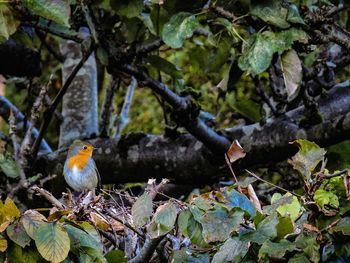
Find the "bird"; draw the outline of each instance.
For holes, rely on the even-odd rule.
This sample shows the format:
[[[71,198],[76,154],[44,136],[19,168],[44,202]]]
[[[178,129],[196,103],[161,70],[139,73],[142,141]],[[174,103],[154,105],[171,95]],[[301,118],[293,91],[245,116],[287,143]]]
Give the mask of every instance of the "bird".
[[[94,192],[96,188],[100,189],[100,185],[101,181],[100,176],[95,163],[92,157],[93,151],[95,148],[90,144],[79,140],[75,140],[69,148],[66,160],[64,165],[63,174],[65,179],[67,183],[74,191],[81,192],[90,191],[90,190]]]

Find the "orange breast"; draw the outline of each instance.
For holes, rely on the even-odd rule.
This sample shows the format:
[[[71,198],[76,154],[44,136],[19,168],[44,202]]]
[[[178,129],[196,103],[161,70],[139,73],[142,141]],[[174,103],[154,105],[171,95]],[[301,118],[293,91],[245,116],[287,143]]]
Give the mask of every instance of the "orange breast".
[[[83,170],[86,166],[88,162],[89,158],[89,156],[87,155],[78,154],[78,155],[71,157],[68,161],[68,168],[72,170],[75,165],[79,170]]]

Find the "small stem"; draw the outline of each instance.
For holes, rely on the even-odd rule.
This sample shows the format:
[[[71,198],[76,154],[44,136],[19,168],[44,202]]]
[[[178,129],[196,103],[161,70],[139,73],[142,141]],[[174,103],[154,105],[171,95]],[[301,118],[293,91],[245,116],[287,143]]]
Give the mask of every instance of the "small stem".
[[[245,171],[257,179],[272,186],[276,187],[276,188],[285,192],[290,193],[295,196],[299,197],[303,197],[302,196],[291,191],[288,191],[288,190],[276,185],[261,178],[255,174],[246,169],[245,170]]]
[[[239,182],[232,168],[232,166],[229,159],[228,155],[225,152],[225,159],[228,166],[230,170],[237,185],[237,188],[240,193],[243,193],[241,188],[239,184]]]

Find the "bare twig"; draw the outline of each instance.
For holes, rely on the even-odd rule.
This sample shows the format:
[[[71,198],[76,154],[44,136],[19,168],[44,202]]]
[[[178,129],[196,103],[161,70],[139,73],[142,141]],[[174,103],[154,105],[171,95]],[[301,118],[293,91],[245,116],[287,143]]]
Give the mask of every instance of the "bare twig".
[[[111,114],[113,111],[113,101],[115,92],[119,89],[121,81],[120,77],[117,81],[112,77],[114,76],[110,76],[110,79],[108,87],[107,87],[105,95],[101,113],[100,134],[101,137],[107,137],[109,133],[109,129],[110,123]]]
[[[48,90],[48,88],[51,83],[52,79],[52,74],[47,84],[42,86],[41,90],[34,103],[31,110],[31,116],[29,124],[29,128],[27,129],[26,133],[22,142],[20,153],[21,158],[21,162],[23,166],[23,168],[27,167],[28,164],[30,160],[31,151],[32,143],[33,143],[32,138],[33,140],[32,133],[33,129],[40,117],[40,112],[42,107],[44,103],[44,100]]]
[[[124,102],[120,113],[117,119],[116,128],[114,138],[119,139],[123,130],[128,123],[129,121],[129,112],[135,88],[137,87],[137,80],[133,77],[132,76],[131,81],[131,82],[127,89]]]
[[[132,226],[129,223],[122,220],[117,217],[114,213],[109,210],[105,210],[106,213],[115,220],[119,222],[131,230],[144,240],[145,239],[145,235],[144,234],[140,232]]]
[[[236,16],[232,13],[226,10],[222,7],[214,5],[211,5],[210,8],[211,11],[230,20],[232,21],[236,20]]]
[[[60,209],[66,209],[66,206],[63,204],[52,195],[51,193],[44,189],[37,186],[32,186],[31,188],[34,192],[38,193],[38,194],[46,199],[54,206]]]
[[[274,184],[263,179],[252,172],[248,171],[250,170],[245,169],[245,171],[257,179],[278,189],[285,192],[290,193],[295,196],[300,197],[302,196],[300,195],[288,190]]]
[[[241,188],[239,184],[239,182],[232,168],[232,166],[229,159],[228,155],[225,152],[225,159],[228,166],[230,170],[237,185],[237,188],[240,193],[243,193]]]
[[[25,26],[29,26],[52,34],[67,40],[71,40],[76,42],[78,43],[82,43],[83,41],[83,39],[75,35],[71,34],[71,35],[61,31],[57,30],[58,29],[49,25],[49,20],[48,23],[47,21],[48,25],[39,24],[39,23],[32,21],[28,21],[22,24]]]
[[[161,236],[154,239],[147,239],[141,250],[139,253],[137,253],[139,254],[129,261],[129,263],[138,263],[149,262],[152,256],[158,245],[165,236]]]
[[[22,125],[21,129],[24,130],[24,125],[23,123],[25,118],[23,114],[9,101],[4,97],[0,95],[0,115],[3,119],[8,120],[9,120],[10,114],[11,112],[16,113],[15,115],[17,123],[18,123],[17,126]],[[47,152],[47,153],[52,152],[52,150],[45,140],[42,140],[40,146],[40,150]],[[33,128],[33,136],[36,138],[38,135],[38,130],[35,128]],[[27,126],[31,124],[27,122]]]
[[[33,160],[35,159],[38,153],[39,147],[41,142],[43,138],[43,136],[47,129],[57,107],[70,85],[81,68],[92,53],[95,48],[95,45],[91,45],[88,51],[82,58],[80,61],[72,71],[71,73],[62,87],[54,99],[52,103],[48,109],[44,112],[44,119],[40,127],[39,133],[34,143],[32,151],[32,156]]]

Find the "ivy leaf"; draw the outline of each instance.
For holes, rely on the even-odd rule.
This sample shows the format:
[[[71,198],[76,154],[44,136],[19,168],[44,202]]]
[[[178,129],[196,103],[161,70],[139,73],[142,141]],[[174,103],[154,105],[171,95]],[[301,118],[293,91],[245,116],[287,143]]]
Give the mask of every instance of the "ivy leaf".
[[[277,238],[280,240],[284,238],[285,238],[285,236],[294,232],[294,226],[293,222],[290,217],[280,217],[279,220],[279,222],[276,228],[277,230]]]
[[[255,217],[256,213],[256,209],[253,203],[244,195],[233,189],[234,190],[229,191],[225,193],[226,200],[228,201],[228,206],[232,208],[236,208],[237,207],[245,211],[253,218]]]
[[[152,200],[150,196],[147,192],[146,192],[141,195],[133,205],[131,211],[134,226],[137,228],[141,227],[147,223],[152,215],[153,209]]]
[[[288,51],[281,57],[281,64],[284,80],[285,87],[287,91],[288,97],[288,101],[291,101],[298,95],[299,91],[299,86],[301,82],[302,78],[302,67],[301,62],[298,56],[298,55],[294,49],[292,49]]]
[[[250,243],[242,241],[237,237],[232,237],[234,238],[230,238],[221,246],[219,251],[215,254],[213,258],[212,263],[234,262],[240,262],[241,260],[246,254],[248,252],[249,244]]]
[[[320,260],[320,255],[319,248],[320,250],[320,245],[317,240],[317,234],[315,233],[309,233],[308,235],[304,234],[299,235],[296,240],[295,243],[298,248],[302,249],[305,254],[307,255],[311,262],[319,262]]]
[[[268,1],[266,4],[266,0],[264,3],[256,5],[252,8],[251,13],[253,15],[259,18],[265,22],[283,29],[287,28],[291,25],[286,21],[287,17],[288,10],[282,7],[280,2],[278,1]]]
[[[30,244],[31,239],[26,232],[21,222],[18,221],[8,226],[7,230],[6,228],[6,232],[8,236],[13,242],[17,244],[23,248],[28,245]]]
[[[181,71],[173,64],[167,60],[159,56],[155,55],[151,55],[147,57],[147,61],[155,68],[175,78],[180,78],[181,76]]]
[[[71,13],[69,1],[65,0],[53,0],[49,1],[43,0],[24,0],[24,5],[29,9],[35,14],[44,18],[55,22],[62,25],[69,26],[69,18]]]
[[[293,196],[289,193],[287,193],[282,197],[282,195],[278,193],[276,193],[272,196],[271,200],[271,204],[274,204],[278,200],[284,197],[292,196],[292,202],[290,203],[284,204],[280,206],[277,208],[277,212],[283,217],[289,217],[294,221],[298,218],[300,214],[301,206],[297,198],[298,197]]]
[[[20,20],[16,19],[13,12],[8,5],[2,4],[0,2],[0,41],[1,43],[4,39],[8,39],[12,34],[16,32],[17,29],[20,24]]]
[[[282,259],[286,252],[289,251],[293,251],[296,247],[296,245],[287,240],[282,240],[278,243],[272,242],[268,239],[262,246],[259,251],[259,256],[258,254],[259,259],[261,259],[266,257],[270,257],[280,259]]]
[[[158,207],[153,217],[151,225],[147,228],[149,234],[150,234],[151,238],[155,238],[165,234],[167,233],[174,227],[177,216],[178,211],[177,207],[174,203],[170,202],[165,204]]]
[[[314,198],[314,199],[319,206],[323,209],[325,209],[325,205],[330,206],[334,208],[338,208],[339,206],[339,200],[337,196],[337,195],[332,192],[319,188],[319,189],[315,191]]]
[[[293,4],[290,4],[288,10],[287,21],[291,23],[298,24],[305,24],[304,20],[301,17],[297,6]]]
[[[58,223],[41,223],[34,235],[35,243],[38,250],[41,255],[45,260],[55,262],[60,262],[64,260],[68,255],[70,248],[70,240],[68,235],[65,229]]]
[[[239,226],[243,221],[244,212],[240,211],[236,211],[233,215],[229,215],[229,213],[223,208],[219,208],[213,211],[209,211],[204,214],[200,223],[202,224],[203,230],[202,234],[204,239],[206,243],[221,241],[225,241],[236,228],[239,228]]]
[[[293,144],[297,144],[299,148],[299,149],[298,153],[291,158],[291,159],[287,161],[292,165],[294,169],[298,171],[304,176],[307,181],[311,178],[311,174],[314,170],[320,161],[323,159],[326,152],[323,148],[321,148],[316,144],[313,142],[308,141],[303,139],[299,139],[295,141],[294,140]]]
[[[244,241],[250,241],[261,245],[262,244],[266,241],[275,238],[277,235],[277,228],[276,228],[279,222],[277,216],[276,212],[275,214],[269,216],[259,223],[256,230],[243,233],[241,236],[241,240]]]
[[[184,12],[180,12],[180,13],[173,15],[170,19],[164,26],[162,32],[162,38],[165,43],[169,46],[173,48],[178,48],[182,47],[184,40],[192,36],[195,29],[199,27],[199,23],[194,15],[190,13]]]
[[[248,42],[243,44],[243,50],[242,54],[239,59],[238,64],[241,70],[246,71],[254,76],[263,72],[269,67],[272,60],[273,55],[274,51],[272,45],[271,39],[263,34],[258,33],[253,35],[249,38]]]

